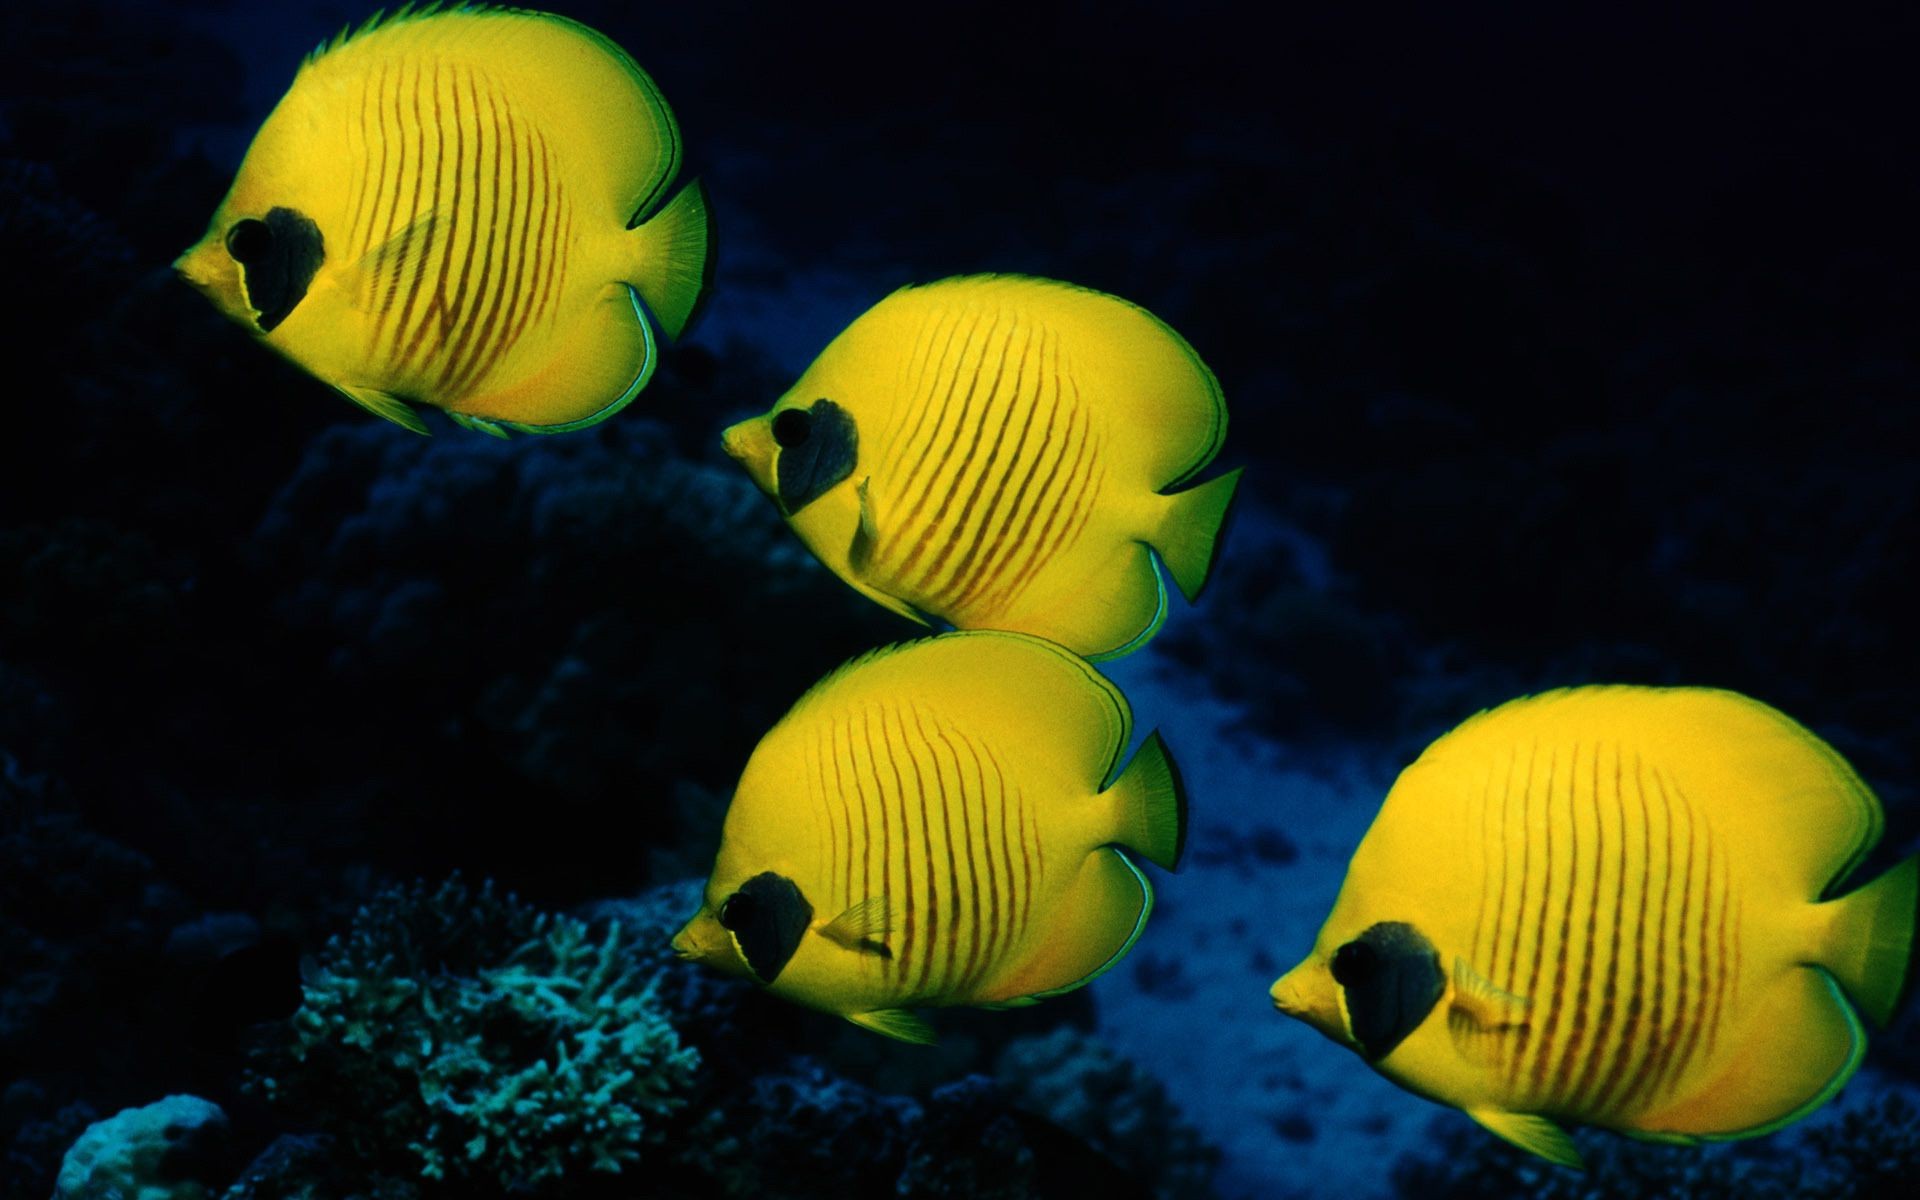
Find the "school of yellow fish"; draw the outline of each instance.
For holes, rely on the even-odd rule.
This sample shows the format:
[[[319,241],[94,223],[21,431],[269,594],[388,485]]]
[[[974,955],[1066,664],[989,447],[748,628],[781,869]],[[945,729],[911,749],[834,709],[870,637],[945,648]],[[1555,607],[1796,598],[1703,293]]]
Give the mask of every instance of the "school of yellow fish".
[[[1025,1005],[1081,986],[1112,967],[1142,935],[1155,893],[1137,858],[1173,871],[1185,844],[1188,801],[1157,733],[1133,750],[1129,703],[1089,662],[1138,650],[1168,614],[1167,574],[1191,603],[1208,580],[1240,471],[1195,482],[1223,446],[1228,418],[1219,382],[1184,338],[1142,308],[1101,292],[1043,279],[988,274],[902,288],[853,321],[766,413],[727,428],[723,443],[809,549],[851,587],[905,618],[955,630],[865,654],[814,685],[758,744],[733,795],[702,905],[672,941],[676,952],[909,1043],[934,1040],[917,1007]],[[1400,775],[1366,837],[1310,954],[1271,986],[1271,1000],[1408,1090],[1459,1109],[1502,1138],[1559,1164],[1579,1165],[1566,1122],[1676,1142],[1764,1135],[1834,1096],[1863,1060],[1865,1024],[1891,1021],[1910,977],[1920,857],[1848,889],[1883,825],[1878,800],[1836,751],[1784,714],[1735,693],[1701,688],[1578,687],[1509,702],[1443,735]],[[705,194],[682,183],[678,125],[651,78],[616,44],[575,21],[525,10],[459,6],[377,17],[315,50],[258,133],[204,237],[175,262],[178,274],[248,332],[367,410],[424,434],[423,406],[484,434],[564,432],[605,420],[645,389],[665,339],[680,338],[713,279]]]

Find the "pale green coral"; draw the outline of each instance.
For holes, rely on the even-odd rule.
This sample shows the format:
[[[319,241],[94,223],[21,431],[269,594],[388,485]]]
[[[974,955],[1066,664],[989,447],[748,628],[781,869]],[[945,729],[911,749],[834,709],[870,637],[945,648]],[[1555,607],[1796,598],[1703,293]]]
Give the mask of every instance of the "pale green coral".
[[[130,1108],[88,1127],[66,1154],[55,1187],[54,1200],[208,1200],[209,1190],[190,1168],[196,1144],[224,1137],[228,1118],[216,1104],[191,1095],[174,1095],[144,1107]]]
[[[362,909],[348,936],[333,940],[323,961],[307,969],[303,1002],[284,1045],[267,1053],[250,1082],[276,1104],[308,1110],[369,1164],[397,1167],[463,1191],[476,1184],[533,1194],[575,1172],[618,1172],[639,1162],[694,1082],[698,1052],[683,1045],[656,1000],[653,981],[638,981],[622,949],[617,924],[598,938],[580,921],[538,912],[487,887],[475,893],[455,879],[429,892],[424,886],[389,891]]]

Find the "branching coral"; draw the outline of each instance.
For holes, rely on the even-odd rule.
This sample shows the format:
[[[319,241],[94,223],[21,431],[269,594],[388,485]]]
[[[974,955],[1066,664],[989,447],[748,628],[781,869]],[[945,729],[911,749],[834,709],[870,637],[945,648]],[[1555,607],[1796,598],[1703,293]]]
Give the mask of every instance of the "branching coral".
[[[456,878],[438,886],[388,890],[364,907],[347,935],[332,940],[321,962],[308,968],[303,1002],[281,1044],[263,1051],[249,1083],[270,1102],[309,1113],[371,1168],[410,1169],[461,1194],[491,1188],[534,1195],[572,1173],[621,1171],[641,1161],[644,1149],[661,1141],[663,1122],[684,1104],[698,1065],[698,1053],[683,1046],[656,1001],[652,983],[639,980],[622,954],[618,926],[596,939],[582,922],[538,912],[485,886],[475,893]]]

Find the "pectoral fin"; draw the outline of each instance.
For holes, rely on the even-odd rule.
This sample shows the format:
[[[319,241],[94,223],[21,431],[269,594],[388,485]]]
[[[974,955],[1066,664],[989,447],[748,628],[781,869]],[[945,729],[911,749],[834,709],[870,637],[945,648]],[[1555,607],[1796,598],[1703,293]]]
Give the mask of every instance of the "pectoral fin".
[[[1542,1116],[1491,1109],[1468,1109],[1466,1114],[1497,1136],[1520,1148],[1560,1165],[1579,1170],[1584,1170],[1583,1159],[1569,1135],[1554,1122]]]
[[[424,421],[405,402],[390,394],[373,389],[336,384],[336,389],[356,404],[381,417],[422,435],[430,435],[430,431]]]
[[[864,573],[870,565],[877,543],[877,529],[873,515],[869,488],[871,481],[870,476],[861,480],[855,487],[859,508],[859,522],[849,549],[849,561],[854,570]]]
[[[1463,1020],[1475,1032],[1484,1033],[1521,1031],[1527,1028],[1531,1000],[1503,990],[1473,969],[1463,958],[1455,957],[1452,970],[1453,990],[1450,1015]]]
[[[890,959],[893,953],[883,940],[891,929],[891,915],[884,897],[871,897],[848,908],[821,930],[822,935],[844,947]]]

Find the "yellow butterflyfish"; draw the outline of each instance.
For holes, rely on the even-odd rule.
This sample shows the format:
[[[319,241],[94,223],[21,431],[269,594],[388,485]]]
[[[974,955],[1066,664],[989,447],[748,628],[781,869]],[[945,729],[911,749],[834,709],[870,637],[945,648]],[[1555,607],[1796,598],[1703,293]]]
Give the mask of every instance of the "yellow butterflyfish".
[[[1161,739],[1152,734],[1110,786],[1105,783],[1130,739],[1131,713],[1122,694],[1083,660],[1052,643],[1026,635],[986,631],[954,633],[879,650],[850,662],[814,686],[763,739],[748,761],[728,812],[702,907],[672,940],[678,954],[754,980],[774,994],[905,1041],[931,1042],[933,1033],[910,1009],[921,1006],[1017,1006],[1080,987],[1116,963],[1137,940],[1152,908],[1153,889],[1122,847],[1173,870],[1181,853],[1186,825],[1184,794]]]
[[[1121,299],[1077,286],[1021,276],[974,276],[899,289],[835,338],[770,412],[728,428],[723,441],[814,554],[857,590],[910,619],[1037,634],[1096,660],[1126,653],[1147,641],[1164,619],[1168,599],[1154,550],[1190,601],[1206,582],[1240,472],[1170,493],[1212,461],[1224,440],[1228,416],[1219,384],[1185,340],[1150,313]]]
[[[650,77],[616,44],[576,21],[522,9],[465,7],[406,10],[342,34],[310,55],[256,136],[205,236],[174,263],[179,274],[261,341],[365,408],[423,434],[428,428],[410,405],[437,406],[458,423],[487,433],[564,431],[590,425],[618,411],[647,385],[659,356],[656,331],[678,338],[711,278],[707,205],[697,182],[666,199],[683,153],[675,119]]]
[[[1580,1122],[1665,1142],[1735,1139],[1769,1133],[1806,1115],[1835,1095],[1861,1063],[1866,1037],[1860,1013],[1882,1027],[1892,1018],[1910,974],[1920,860],[1912,856],[1856,891],[1841,886],[1880,837],[1883,815],[1874,795],[1836,750],[1779,711],[1730,691],[1613,686],[1575,688],[1518,700],[1472,718],[1431,745],[1398,779],[1353,857],[1345,883],[1310,955],[1271,988],[1273,1004],[1361,1054],[1380,1073],[1419,1095],[1460,1108],[1498,1136],[1557,1163],[1578,1167],[1581,1157],[1560,1123]]]

